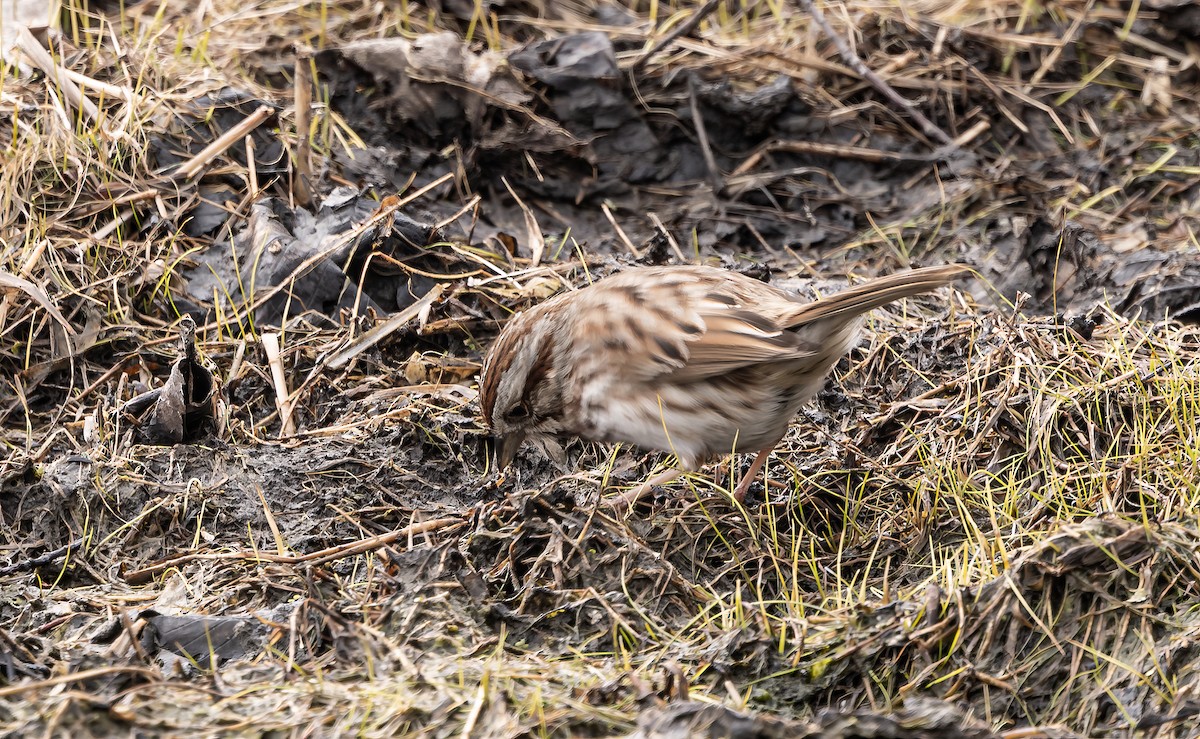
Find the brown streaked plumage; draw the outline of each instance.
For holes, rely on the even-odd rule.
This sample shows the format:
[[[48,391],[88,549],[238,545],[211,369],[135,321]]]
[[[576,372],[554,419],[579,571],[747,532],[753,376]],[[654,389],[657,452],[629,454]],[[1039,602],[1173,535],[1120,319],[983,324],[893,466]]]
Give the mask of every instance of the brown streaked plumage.
[[[965,265],[946,265],[887,275],[807,304],[787,292],[742,275],[709,267],[683,266],[628,269],[580,290],[559,295],[511,319],[488,352],[482,375],[480,399],[486,423],[498,438],[498,462],[506,467],[526,437],[568,435],[601,442],[619,442],[676,453],[681,468],[693,470],[709,457],[732,452],[755,451],[759,455],[734,495],[740,499],[804,402],[818,392],[831,368],[856,342],[864,313],[896,300],[931,291],[970,271]],[[647,483],[618,501],[627,506],[650,487],[678,475],[677,471]]]

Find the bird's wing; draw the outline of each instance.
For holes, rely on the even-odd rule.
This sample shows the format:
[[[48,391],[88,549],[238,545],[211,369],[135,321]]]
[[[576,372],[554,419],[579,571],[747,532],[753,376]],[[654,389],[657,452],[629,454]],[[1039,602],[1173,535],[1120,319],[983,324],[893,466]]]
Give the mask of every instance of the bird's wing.
[[[852,345],[862,313],[898,299],[928,292],[969,271],[964,265],[946,265],[893,274],[855,286],[808,304],[779,289],[738,274],[705,267],[639,268],[610,277],[578,295],[574,344],[591,357],[621,366],[623,376],[635,381],[671,380],[685,382],[720,376],[756,364],[779,361],[826,364],[842,354]]]
[[[648,269],[632,270],[600,282],[591,291],[576,328],[576,338],[588,344],[588,350],[622,364],[623,372],[632,379],[646,381],[669,378],[678,381],[692,381],[725,374],[753,364],[784,359],[798,359],[818,349],[805,341],[803,333],[783,327],[782,316],[795,310],[796,304],[786,294],[745,277],[744,282],[728,279],[728,273],[716,270],[674,268],[662,271]]]
[[[762,306],[750,307],[735,307],[705,299],[694,308],[705,329],[702,333],[686,343],[687,362],[670,372],[671,380],[690,381],[726,374],[751,365],[784,360],[796,361],[819,352],[820,347],[806,340],[806,333],[781,327],[776,310],[761,310]]]

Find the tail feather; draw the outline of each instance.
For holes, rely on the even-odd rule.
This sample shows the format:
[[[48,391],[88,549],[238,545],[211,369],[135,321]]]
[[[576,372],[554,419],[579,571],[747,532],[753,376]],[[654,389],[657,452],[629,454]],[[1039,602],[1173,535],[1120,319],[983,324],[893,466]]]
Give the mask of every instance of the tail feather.
[[[959,264],[923,268],[886,275],[846,289],[828,297],[800,306],[787,320],[785,325],[794,326],[822,319],[839,317],[850,318],[900,299],[928,292],[950,283],[955,279],[973,270],[970,266]]]

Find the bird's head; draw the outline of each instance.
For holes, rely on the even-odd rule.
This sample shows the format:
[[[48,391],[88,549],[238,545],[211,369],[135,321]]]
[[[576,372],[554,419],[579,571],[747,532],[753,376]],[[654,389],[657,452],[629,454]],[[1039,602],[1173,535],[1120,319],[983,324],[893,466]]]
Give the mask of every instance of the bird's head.
[[[535,309],[519,315],[510,321],[487,353],[480,381],[480,402],[485,422],[495,439],[498,468],[502,469],[508,465],[526,439],[559,434],[563,429],[563,385],[555,364],[556,337],[553,329],[558,321],[538,319],[543,310]],[[553,308],[548,303],[538,308]]]

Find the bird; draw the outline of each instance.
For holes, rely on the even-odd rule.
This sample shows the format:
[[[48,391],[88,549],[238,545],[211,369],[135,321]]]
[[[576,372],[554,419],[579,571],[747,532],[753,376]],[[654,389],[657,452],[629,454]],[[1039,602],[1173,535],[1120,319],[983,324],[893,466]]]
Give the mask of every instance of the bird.
[[[973,270],[968,265],[950,264],[891,273],[810,302],[792,293],[740,273],[709,266],[685,265],[628,268],[576,290],[559,294],[509,319],[487,352],[480,377],[480,404],[484,422],[494,437],[498,469],[505,470],[527,439],[557,446],[557,440],[570,437],[674,453],[677,466],[610,501],[613,507],[627,510],[648,491],[725,453],[755,452],[757,456],[732,495],[739,503],[802,406],[821,389],[830,370],[856,344],[866,312],[900,299],[932,291]]]

